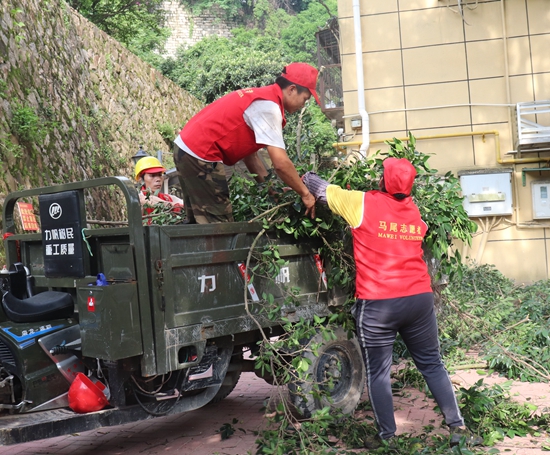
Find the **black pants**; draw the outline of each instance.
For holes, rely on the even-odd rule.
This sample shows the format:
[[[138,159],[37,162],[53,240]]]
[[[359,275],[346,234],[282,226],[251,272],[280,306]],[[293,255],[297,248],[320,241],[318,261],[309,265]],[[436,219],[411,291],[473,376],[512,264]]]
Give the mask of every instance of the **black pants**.
[[[401,335],[418,369],[424,377],[428,386],[444,416],[446,424],[450,426],[460,426],[464,424],[450,378],[441,359],[437,323],[435,315],[432,293],[424,293],[406,297],[378,300],[357,300],[352,312],[356,320],[358,337],[362,348],[367,374],[367,383],[369,395],[381,438],[388,439],[395,435],[396,428],[390,379],[390,370],[392,363],[393,346],[397,332]]]

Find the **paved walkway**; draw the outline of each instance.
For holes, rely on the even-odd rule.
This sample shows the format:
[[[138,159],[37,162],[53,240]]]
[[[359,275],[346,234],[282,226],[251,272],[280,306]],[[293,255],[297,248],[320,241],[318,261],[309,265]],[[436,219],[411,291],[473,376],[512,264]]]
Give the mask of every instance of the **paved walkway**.
[[[35,442],[5,447],[0,447],[0,454],[19,455],[40,455],[44,454],[69,455],[150,455],[158,454],[201,455],[241,455],[254,454],[256,433],[265,422],[263,408],[274,388],[251,373],[244,373],[235,390],[223,401],[183,415],[165,417],[143,422],[112,427]],[[395,397],[396,418],[398,425],[398,433],[409,432],[421,432],[424,425],[439,427],[441,416],[433,411],[434,403],[415,389],[410,389],[400,397]],[[515,400],[528,401],[539,406],[539,411],[546,406],[550,406],[550,386],[546,384],[522,384],[516,383],[511,390]],[[548,440],[546,435],[538,438],[520,438],[508,439],[496,446],[501,452],[516,455],[546,455],[540,446]],[[472,371],[455,373],[452,378],[456,384],[468,387],[483,377],[487,384],[505,381],[495,376],[486,377]],[[230,438],[222,441],[219,431],[224,424],[230,424],[237,430]]]

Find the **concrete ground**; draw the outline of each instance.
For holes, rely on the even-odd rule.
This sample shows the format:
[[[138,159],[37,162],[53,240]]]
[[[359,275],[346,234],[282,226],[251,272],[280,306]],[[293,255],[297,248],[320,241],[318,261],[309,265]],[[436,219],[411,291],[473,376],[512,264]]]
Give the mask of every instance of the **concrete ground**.
[[[67,455],[149,455],[159,454],[198,455],[246,455],[255,453],[256,432],[265,424],[264,411],[265,404],[275,389],[251,373],[244,373],[235,390],[223,401],[183,415],[158,418],[154,420],[106,428],[34,442],[0,448],[0,454],[19,455],[40,455],[44,454]],[[441,416],[433,411],[434,403],[417,390],[411,389],[394,399],[398,433],[420,433],[425,425],[440,426]],[[515,382],[510,393],[515,399],[539,405],[539,413],[547,406],[550,412],[550,385],[541,383],[529,384]],[[507,439],[495,446],[503,453],[518,455],[543,455],[542,444],[550,444],[547,434],[537,438],[521,438]],[[483,376],[474,371],[462,371],[452,375],[453,382],[458,386],[469,387],[482,377],[487,384],[499,383],[505,380],[495,375]],[[225,424],[231,424],[237,431],[228,439],[222,441],[219,429]]]

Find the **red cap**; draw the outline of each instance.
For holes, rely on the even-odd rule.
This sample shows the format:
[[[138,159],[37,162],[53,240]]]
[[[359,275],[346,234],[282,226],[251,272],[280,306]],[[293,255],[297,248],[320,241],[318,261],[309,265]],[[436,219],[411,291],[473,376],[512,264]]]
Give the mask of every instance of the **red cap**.
[[[416,170],[412,164],[408,160],[403,158],[401,159],[391,157],[384,160],[383,164],[384,168],[384,184],[387,192],[392,195],[400,193],[408,196],[411,193],[414,181],[417,174]]]
[[[285,67],[281,76],[295,84],[308,88],[318,104],[321,105],[316,91],[317,79],[319,71],[311,65],[304,63],[291,63]]]

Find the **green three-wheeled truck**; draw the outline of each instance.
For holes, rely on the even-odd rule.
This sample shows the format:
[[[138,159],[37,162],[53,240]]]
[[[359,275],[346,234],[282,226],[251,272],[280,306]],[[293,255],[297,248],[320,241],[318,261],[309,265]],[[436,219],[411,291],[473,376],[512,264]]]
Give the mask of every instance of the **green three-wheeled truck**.
[[[254,361],[243,355],[262,339],[262,329],[270,338],[283,334],[282,324],[266,318],[260,310],[264,291],[282,299],[281,286],[299,287],[299,304],[284,308],[280,317],[296,320],[329,314],[330,305],[341,305],[346,298],[327,288],[315,247],[290,239],[273,238],[286,262],[275,283],[256,278],[245,285],[247,256],[262,225],[244,222],[206,225],[144,225],[137,190],[131,181],[119,176],[15,192],[6,197],[2,214],[7,267],[1,275],[2,301],[0,308],[0,444],[8,445],[193,410],[226,397],[234,388],[242,371],[254,371]],[[365,377],[359,344],[343,330],[337,330],[337,340],[325,343],[312,365],[312,377],[320,382],[337,360],[338,378],[329,392],[331,400],[322,403],[311,395],[305,408],[312,410],[328,403],[350,413],[359,401]],[[126,206],[126,224],[90,228],[86,204],[99,187],[118,194]],[[40,231],[24,232],[16,222],[17,201],[38,201],[40,216]]]

